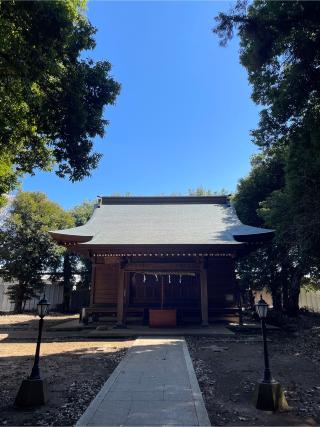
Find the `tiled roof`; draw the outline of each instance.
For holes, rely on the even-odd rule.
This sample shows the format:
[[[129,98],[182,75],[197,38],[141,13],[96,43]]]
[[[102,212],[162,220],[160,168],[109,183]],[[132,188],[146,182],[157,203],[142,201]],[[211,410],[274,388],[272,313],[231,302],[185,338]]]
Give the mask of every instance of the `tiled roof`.
[[[197,197],[183,198],[176,197],[148,198],[109,198],[104,197],[101,204],[96,207],[90,220],[84,225],[79,227],[51,232],[52,236],[59,241],[70,240],[79,241],[81,246],[96,245],[213,245],[237,244],[248,239],[258,239],[271,234],[272,230],[244,225],[239,220],[232,206],[227,202],[227,198],[207,197],[202,198]]]

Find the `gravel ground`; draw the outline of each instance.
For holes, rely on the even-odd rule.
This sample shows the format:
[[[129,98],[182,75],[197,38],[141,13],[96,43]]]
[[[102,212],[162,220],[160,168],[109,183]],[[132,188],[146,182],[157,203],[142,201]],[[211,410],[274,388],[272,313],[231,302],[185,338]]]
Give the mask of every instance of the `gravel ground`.
[[[198,337],[187,338],[188,345],[212,425],[249,426],[267,426],[320,425],[320,321],[315,318],[308,322],[309,329],[300,329],[297,335],[273,334],[269,343],[272,375],[282,383],[291,411],[276,414],[256,410],[252,404],[252,396],[256,381],[263,376],[263,348],[258,336],[248,336],[237,334],[235,338],[225,339]],[[0,369],[2,373],[0,377],[0,425],[44,425],[65,426],[74,424],[123,357],[133,341],[129,340],[93,340],[68,336],[58,332],[44,331],[43,343],[41,349],[41,369],[43,376],[47,378],[49,391],[49,401],[47,405],[29,410],[19,410],[13,407],[13,402],[22,380],[29,375],[32,367],[38,323],[37,317],[33,315],[0,315]],[[47,328],[77,316],[49,315],[46,319]]]
[[[187,338],[188,345],[212,425],[274,426],[313,425],[319,425],[320,421],[320,330],[317,325],[313,328],[298,335],[291,337],[285,334],[272,334],[269,345],[271,370],[275,379],[280,382],[284,390],[290,408],[288,412],[274,413],[256,410],[252,402],[255,385],[263,376],[263,348],[259,336],[253,337],[237,335],[235,340],[220,340],[208,338]]]
[[[81,415],[125,354],[132,341],[126,340],[90,340],[75,338],[62,338],[57,331],[54,338],[52,332],[49,339],[44,332],[44,341],[41,347],[41,360],[40,365],[42,376],[47,379],[49,392],[49,401],[45,406],[28,410],[21,410],[13,407],[13,403],[23,378],[27,378],[32,368],[35,345],[34,340],[25,339],[26,331],[36,331],[38,319],[34,316],[15,316],[0,316],[0,369],[2,373],[0,379],[0,425],[43,425],[64,426],[73,425]],[[8,332],[8,324],[15,328],[14,340]],[[53,320],[48,317],[47,324],[58,321],[55,315]],[[58,320],[70,320],[70,316],[60,316]]]

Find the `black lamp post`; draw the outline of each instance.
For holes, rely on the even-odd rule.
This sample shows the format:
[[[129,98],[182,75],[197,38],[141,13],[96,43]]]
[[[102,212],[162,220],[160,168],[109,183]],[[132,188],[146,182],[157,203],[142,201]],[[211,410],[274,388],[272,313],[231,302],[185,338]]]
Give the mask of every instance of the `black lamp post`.
[[[269,363],[269,357],[267,343],[267,338],[266,323],[265,323],[268,311],[268,305],[263,299],[261,294],[259,302],[255,304],[256,311],[261,321],[262,335],[263,339],[264,351],[264,361],[265,365],[263,382],[268,383],[275,382],[273,381],[271,373]]]
[[[40,349],[43,325],[43,318],[47,315],[48,311],[50,305],[44,296],[37,305],[37,311],[40,318],[39,323],[38,335],[36,349],[35,353],[34,364],[30,375],[28,379],[23,380],[18,393],[15,400],[15,405],[23,407],[32,406],[42,405],[46,403],[47,399],[47,385],[45,379],[41,379],[40,374],[39,364],[40,354]]]
[[[47,313],[48,313],[49,305],[50,305],[44,296],[39,302],[37,305],[37,308],[38,314],[40,318],[39,322],[38,335],[36,350],[35,354],[34,363],[29,379],[40,379],[39,359],[40,357],[40,349],[42,333],[43,325],[43,320]]]
[[[262,334],[264,349],[264,375],[263,380],[258,383],[255,390],[254,401],[256,408],[263,410],[270,411],[285,410],[289,408],[280,384],[272,378],[269,363],[269,358],[267,342],[266,323],[265,324],[268,311],[268,304],[263,299],[261,294],[259,301],[255,305],[256,311],[261,321]]]

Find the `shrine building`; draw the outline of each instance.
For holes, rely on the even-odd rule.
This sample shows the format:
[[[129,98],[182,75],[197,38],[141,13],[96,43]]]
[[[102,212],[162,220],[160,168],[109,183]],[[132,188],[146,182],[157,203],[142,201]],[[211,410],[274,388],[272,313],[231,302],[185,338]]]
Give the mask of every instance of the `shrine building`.
[[[236,259],[255,250],[273,237],[273,230],[248,226],[241,223],[227,196],[204,196],[160,197],[100,197],[90,220],[83,226],[51,232],[52,237],[60,244],[65,246],[72,252],[88,257],[92,262],[92,277],[90,293],[90,306],[85,308],[84,320],[101,317],[113,317],[122,328],[131,319],[147,323],[152,327],[191,323],[205,325],[218,319],[234,319],[238,312],[235,264]]]

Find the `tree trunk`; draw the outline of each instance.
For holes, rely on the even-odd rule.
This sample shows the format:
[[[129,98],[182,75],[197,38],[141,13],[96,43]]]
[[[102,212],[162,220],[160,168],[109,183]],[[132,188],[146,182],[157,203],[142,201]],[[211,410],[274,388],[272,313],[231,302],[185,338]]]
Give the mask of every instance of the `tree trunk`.
[[[289,301],[288,303],[289,296],[288,291],[290,281],[291,271],[292,271],[288,263],[284,262],[281,265],[280,279],[281,283],[282,304],[282,308],[285,313],[286,311],[287,313]]]
[[[19,299],[17,298],[15,302],[15,306],[14,311],[19,314],[20,314],[23,312],[22,303],[23,305],[23,300],[19,298]]]
[[[248,297],[249,309],[253,311],[255,311],[255,299],[253,291],[250,288],[248,292]]]
[[[277,287],[272,289],[271,289],[273,304],[273,309],[278,312],[282,312],[282,301],[281,288]]]
[[[70,293],[66,293],[65,291],[64,295],[63,308],[63,312],[69,313],[70,311]]]
[[[272,296],[273,307],[274,311],[281,313],[282,311],[282,294],[281,289],[282,291],[282,284],[280,279],[279,281],[279,277],[275,276],[273,280],[272,279],[272,284],[269,289],[270,289]]]
[[[69,312],[70,310],[70,296],[72,285],[72,269],[71,256],[67,251],[64,255],[63,270],[64,288],[63,309],[64,312]]]
[[[299,270],[295,270],[292,276],[291,284],[289,292],[287,314],[292,317],[297,317],[299,313],[299,304],[300,286],[303,275]]]
[[[23,313],[23,302],[25,298],[25,296],[24,285],[20,283],[13,286],[17,287],[16,288],[15,299],[14,303],[15,305],[14,311],[19,314]]]
[[[288,279],[283,281],[282,290],[282,294],[283,308],[285,312],[288,312],[289,302],[289,296],[288,283]]]

